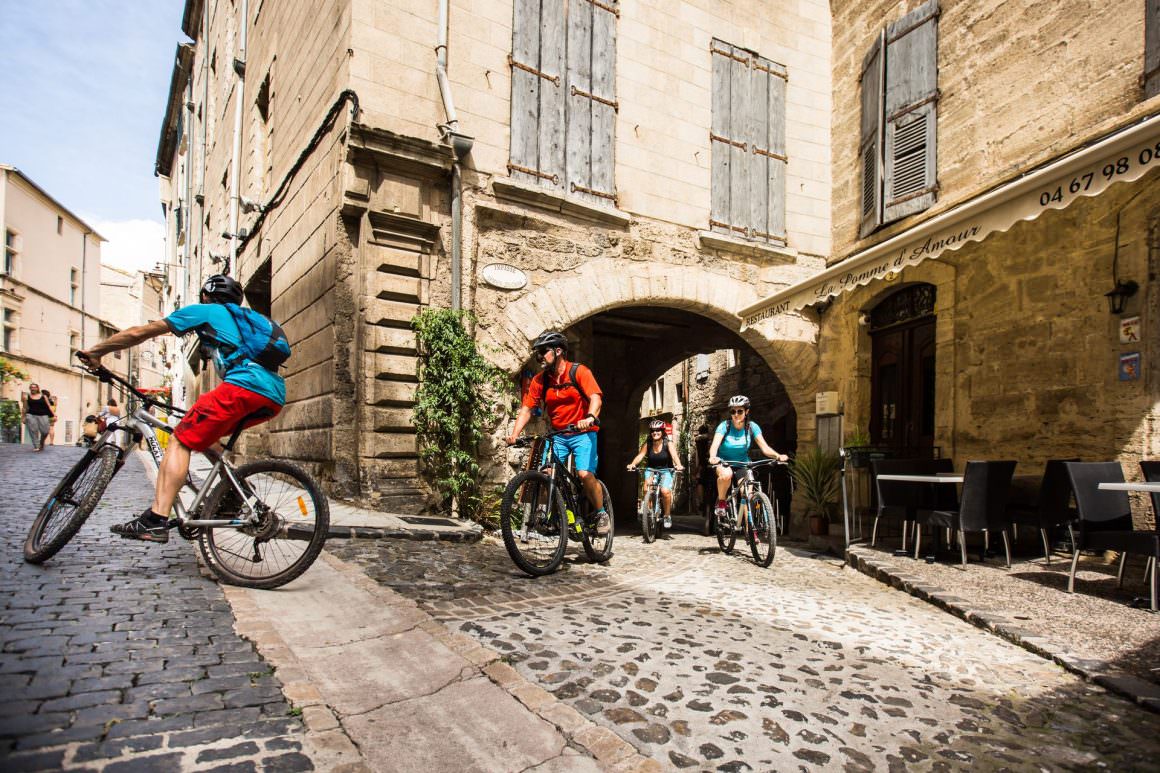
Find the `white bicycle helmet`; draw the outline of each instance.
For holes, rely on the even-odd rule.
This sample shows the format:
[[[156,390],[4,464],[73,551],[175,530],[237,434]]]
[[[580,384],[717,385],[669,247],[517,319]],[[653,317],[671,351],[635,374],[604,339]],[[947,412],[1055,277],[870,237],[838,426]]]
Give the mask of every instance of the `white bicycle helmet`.
[[[736,395],[730,398],[728,405],[729,408],[742,408],[748,410],[751,406],[751,401],[747,396],[741,395]]]

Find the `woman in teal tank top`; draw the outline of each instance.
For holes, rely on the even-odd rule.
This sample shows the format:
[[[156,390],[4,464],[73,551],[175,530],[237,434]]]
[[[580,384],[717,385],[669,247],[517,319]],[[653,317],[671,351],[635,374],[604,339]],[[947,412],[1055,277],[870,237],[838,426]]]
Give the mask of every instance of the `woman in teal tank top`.
[[[774,450],[765,440],[760,426],[749,418],[751,404],[749,398],[743,395],[736,395],[729,400],[730,418],[718,426],[709,451],[709,464],[716,465],[717,487],[718,496],[715,513],[718,518],[727,516],[726,499],[733,475],[732,470],[725,462],[748,462],[750,446],[755,443],[765,457],[787,462],[789,457]]]

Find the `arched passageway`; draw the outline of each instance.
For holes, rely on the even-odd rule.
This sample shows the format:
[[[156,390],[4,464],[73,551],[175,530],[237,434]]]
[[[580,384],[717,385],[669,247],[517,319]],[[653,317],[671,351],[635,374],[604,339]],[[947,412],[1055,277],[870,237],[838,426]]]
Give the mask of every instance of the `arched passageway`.
[[[636,476],[625,471],[625,466],[639,448],[641,424],[640,412],[643,395],[659,377],[688,358],[721,350],[738,351],[736,373],[718,383],[717,392],[702,398],[696,420],[712,423],[723,417],[723,409],[732,390],[750,394],[754,401],[754,416],[780,450],[793,450],[797,439],[797,413],[780,378],[739,334],[705,316],[682,309],[653,306],[625,306],[597,313],[572,325],[565,331],[574,345],[574,358],[591,366],[605,397],[598,444],[600,459],[599,473],[612,494],[617,521],[622,528],[635,522]]]

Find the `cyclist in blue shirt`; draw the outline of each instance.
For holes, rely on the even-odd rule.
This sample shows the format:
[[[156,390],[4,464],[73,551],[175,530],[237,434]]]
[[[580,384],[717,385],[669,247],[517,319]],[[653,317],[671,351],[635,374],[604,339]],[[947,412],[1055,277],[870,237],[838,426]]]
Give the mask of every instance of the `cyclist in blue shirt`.
[[[727,517],[726,499],[733,476],[732,469],[726,463],[731,462],[740,463],[749,461],[750,446],[755,443],[764,456],[784,462],[788,460],[788,456],[778,452],[768,445],[758,424],[749,419],[751,404],[749,398],[743,395],[736,395],[729,399],[729,419],[720,423],[716,430],[709,452],[709,463],[716,466],[717,488],[718,495],[715,514],[719,520]]]
[[[101,357],[168,333],[180,336],[195,332],[203,347],[208,348],[223,383],[200,396],[175,428],[159,468],[155,497],[151,506],[136,519],[110,527],[113,532],[125,538],[164,543],[168,541],[168,516],[178,493],[185,481],[192,451],[220,450],[219,440],[230,433],[248,416],[247,427],[269,420],[278,414],[285,402],[285,383],[277,371],[277,361],[266,361],[264,351],[252,358],[248,338],[258,333],[247,315],[257,313],[240,307],[243,301],[243,289],[237,281],[226,275],[215,275],[208,278],[202,288],[198,303],[178,309],[167,317],[122,331],[78,354],[83,363],[94,369],[100,366]],[[279,326],[258,318],[270,326],[282,340],[284,357],[289,355],[289,347]]]

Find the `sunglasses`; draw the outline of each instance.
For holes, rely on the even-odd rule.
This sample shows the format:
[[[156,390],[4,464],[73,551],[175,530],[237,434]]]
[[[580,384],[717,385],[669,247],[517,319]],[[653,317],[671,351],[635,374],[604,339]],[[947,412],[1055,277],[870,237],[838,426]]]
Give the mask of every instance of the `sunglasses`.
[[[543,360],[548,352],[553,351],[553,348],[542,348],[534,350],[534,355],[537,360]]]
[[[747,411],[747,409],[736,409],[730,411],[730,415],[744,415]]]
[[[655,430],[650,430],[650,432],[654,434],[658,434],[663,433],[663,430],[657,429]]]

